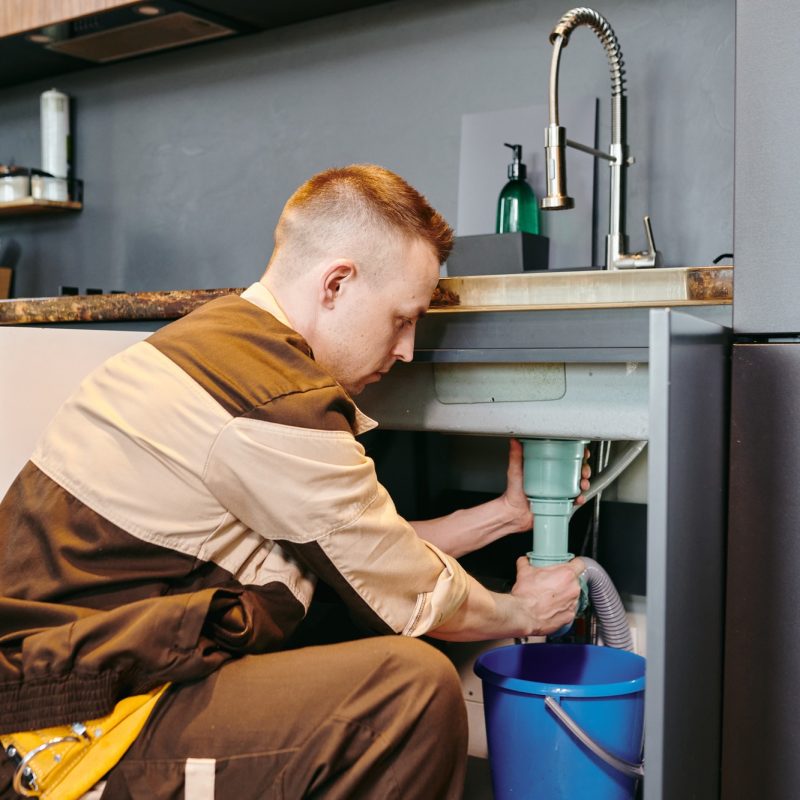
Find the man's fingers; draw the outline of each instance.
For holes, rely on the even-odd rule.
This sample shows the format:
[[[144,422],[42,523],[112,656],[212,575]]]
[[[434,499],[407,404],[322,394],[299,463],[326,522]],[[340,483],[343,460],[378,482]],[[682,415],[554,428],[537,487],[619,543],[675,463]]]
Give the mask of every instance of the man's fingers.
[[[576,577],[580,577],[586,569],[585,563],[579,556],[568,562],[573,571]]]
[[[509,441],[509,460],[507,473],[510,481],[511,479],[522,481],[522,446],[520,442],[514,438]]]
[[[586,563],[579,557],[574,558],[570,561],[563,564],[556,564],[543,567],[532,567],[529,562],[527,556],[519,556],[516,561],[517,571],[529,568],[543,572],[556,572],[568,567],[577,578],[586,570]]]

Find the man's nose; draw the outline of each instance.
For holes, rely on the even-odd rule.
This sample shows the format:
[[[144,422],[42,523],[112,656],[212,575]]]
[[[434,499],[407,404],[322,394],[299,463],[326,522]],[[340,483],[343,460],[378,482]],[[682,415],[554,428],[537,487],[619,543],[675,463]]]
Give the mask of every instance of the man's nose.
[[[413,360],[416,325],[412,325],[402,333],[398,340],[393,354],[398,361],[409,362]]]

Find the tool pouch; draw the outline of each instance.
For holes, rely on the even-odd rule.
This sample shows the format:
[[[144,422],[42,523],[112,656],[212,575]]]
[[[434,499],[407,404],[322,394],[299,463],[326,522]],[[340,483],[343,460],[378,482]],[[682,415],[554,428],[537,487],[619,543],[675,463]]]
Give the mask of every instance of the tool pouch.
[[[15,765],[13,788],[21,796],[39,798],[43,800],[77,800],[94,786],[121,758],[139,734],[156,704],[170,684],[166,684],[148,693],[121,700],[110,714],[102,718],[44,729],[0,736],[0,741],[7,755]]]

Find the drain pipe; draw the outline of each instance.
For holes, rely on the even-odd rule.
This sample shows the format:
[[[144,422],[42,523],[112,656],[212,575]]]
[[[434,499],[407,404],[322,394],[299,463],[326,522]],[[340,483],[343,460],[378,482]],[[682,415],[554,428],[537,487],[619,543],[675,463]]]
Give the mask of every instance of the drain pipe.
[[[574,557],[568,550],[569,521],[575,510],[574,501],[579,494],[583,454],[588,440],[523,439],[525,492],[529,499],[534,516],[533,549],[527,554],[530,564],[539,567],[568,562]],[[618,649],[633,651],[633,643],[624,608],[616,590],[604,569],[591,558],[582,558],[587,568],[580,577],[582,589],[578,614],[587,606],[587,594],[596,612],[600,634],[605,644]],[[602,475],[587,495],[587,500],[604,490],[643,450],[647,442],[634,442]]]

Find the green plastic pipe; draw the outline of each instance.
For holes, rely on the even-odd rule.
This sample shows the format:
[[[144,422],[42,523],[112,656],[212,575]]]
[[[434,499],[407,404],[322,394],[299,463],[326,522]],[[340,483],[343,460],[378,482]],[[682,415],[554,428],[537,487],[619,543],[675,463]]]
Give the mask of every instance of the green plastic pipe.
[[[574,557],[568,550],[569,521],[573,510],[574,500],[580,493],[580,484],[584,453],[589,440],[522,439],[524,458],[524,490],[529,499],[534,516],[533,547],[527,558],[533,566],[545,566],[570,561]]]

